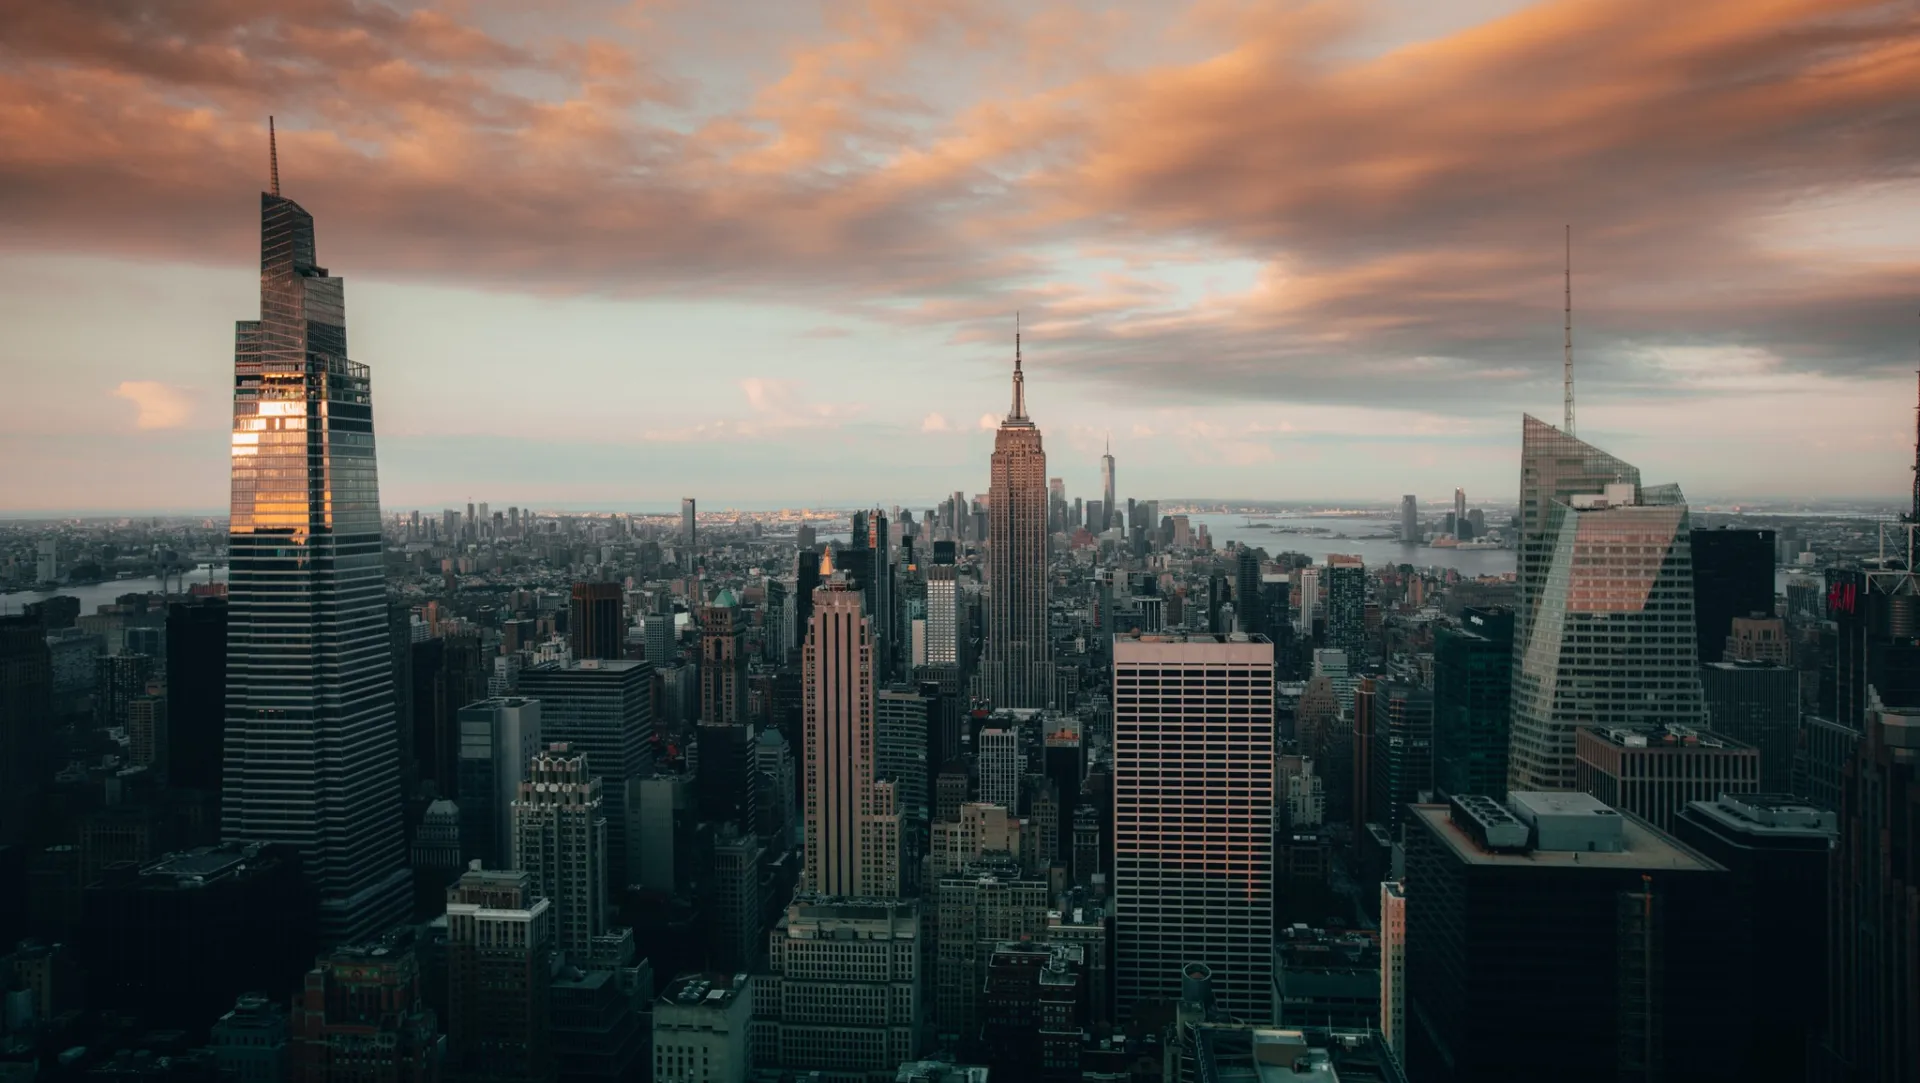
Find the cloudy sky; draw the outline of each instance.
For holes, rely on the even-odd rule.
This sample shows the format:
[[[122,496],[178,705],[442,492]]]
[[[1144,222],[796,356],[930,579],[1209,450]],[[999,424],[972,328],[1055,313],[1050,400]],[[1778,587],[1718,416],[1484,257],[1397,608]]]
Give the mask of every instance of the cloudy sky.
[[[394,508],[465,502],[644,507],[696,494],[705,506],[914,501],[985,486],[991,424],[1006,411],[1015,311],[1025,330],[1030,407],[1071,495],[1090,494],[1109,433],[1126,495],[1285,499],[1513,496],[1521,411],[1560,416],[1563,227],[1571,225],[1580,434],[1701,498],[1906,492],[1920,318],[1920,16],[1911,0],[1332,0],[647,0],[534,6],[495,0],[392,6],[367,0],[127,0],[117,3],[0,3],[0,512],[222,508],[233,321],[257,314],[258,192],[267,181],[266,116],[277,116],[283,189],[316,215],[321,262],[347,280],[350,352],[373,368],[384,502]]]

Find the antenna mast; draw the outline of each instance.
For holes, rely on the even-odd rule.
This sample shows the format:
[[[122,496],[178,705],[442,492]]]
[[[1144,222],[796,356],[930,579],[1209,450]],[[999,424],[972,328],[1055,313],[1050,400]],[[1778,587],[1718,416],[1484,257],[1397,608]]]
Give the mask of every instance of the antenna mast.
[[[1565,287],[1565,335],[1563,365],[1564,413],[1563,432],[1573,436],[1575,421],[1573,365],[1571,330],[1570,223],[1566,228]],[[1920,488],[1916,489],[1916,499],[1920,501]]]
[[[274,119],[270,114],[269,121],[270,147],[270,191],[273,196],[278,197],[281,195],[277,161],[277,138],[274,127]]]

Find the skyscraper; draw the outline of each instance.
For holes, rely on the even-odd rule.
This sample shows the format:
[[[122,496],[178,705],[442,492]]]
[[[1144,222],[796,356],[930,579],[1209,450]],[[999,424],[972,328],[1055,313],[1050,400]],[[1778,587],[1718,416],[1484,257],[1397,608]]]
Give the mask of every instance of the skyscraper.
[[[695,498],[685,496],[681,501],[681,542],[691,550],[697,546],[697,515]]]
[[[1233,593],[1234,606],[1238,630],[1250,634],[1267,634],[1269,625],[1266,606],[1261,594],[1261,568],[1258,553],[1253,549],[1243,545],[1237,549]]]
[[[169,705],[167,740],[170,785],[218,793],[221,787],[228,610],[225,598],[209,598],[169,604],[166,637],[166,670]]]
[[[1698,657],[1702,665],[1722,660],[1734,618],[1773,615],[1776,538],[1774,530],[1738,530],[1723,528],[1710,530],[1696,529],[1690,532]]]
[[[1575,787],[1573,732],[1576,726],[1704,724],[1704,709],[1697,665],[1687,505],[1676,486],[1639,486],[1637,470],[1527,417],[1521,507],[1520,604],[1516,622],[1516,649],[1509,773],[1512,789],[1567,789]]]
[[[705,723],[739,724],[746,721],[747,700],[746,677],[747,669],[746,624],[731,589],[723,588],[711,603],[700,610],[702,656],[701,675],[701,721]]]
[[[1101,509],[1101,520],[1097,525],[1090,523],[1089,526],[1095,534],[1103,532],[1112,525],[1113,511],[1116,505],[1116,485],[1115,460],[1111,453],[1109,438],[1101,459],[1102,496]]]
[[[1421,539],[1417,499],[1414,494],[1403,495],[1401,506],[1401,541],[1406,544],[1417,544]]]
[[[465,873],[447,894],[447,1045],[454,1078],[477,1083],[543,1083],[554,1078],[549,1015],[551,994],[554,911],[551,901],[536,895],[531,875],[523,871],[474,869]]]
[[[576,757],[584,754],[590,774],[602,780],[609,840],[606,874],[614,890],[624,890],[638,866],[638,833],[632,824],[640,781],[653,775],[652,665],[643,661],[590,659],[522,671],[519,690],[527,697],[541,700],[540,720],[542,741],[568,743]]]
[[[533,757],[543,745],[540,701],[517,698],[496,698],[468,704],[457,711],[459,735],[457,788],[462,858],[483,860],[491,868],[511,867],[512,806]]]
[[[1046,707],[1052,695],[1052,677],[1048,631],[1048,535],[1046,529],[1046,460],[1040,432],[1026,414],[1019,343],[1017,334],[1012,409],[998,430],[991,460],[990,535],[988,559],[989,623],[981,672],[983,693],[997,707]]]
[[[1360,557],[1329,553],[1325,572],[1327,585],[1326,640],[1329,646],[1346,651],[1351,662],[1357,670],[1367,659],[1366,597],[1366,570]]]
[[[25,841],[28,796],[40,783],[41,743],[52,722],[52,665],[44,625],[39,616],[0,615],[0,843]]]
[[[1272,644],[1262,638],[1198,636],[1116,637],[1113,642],[1114,878],[1118,1008],[1125,1017],[1144,1002],[1174,997],[1184,965],[1200,962],[1214,968],[1221,1005],[1242,1020],[1265,1022],[1272,1014],[1274,742]]]
[[[534,757],[513,807],[513,865],[530,877],[532,896],[551,901],[554,909],[554,945],[577,965],[584,965],[597,954],[596,939],[606,932],[608,831],[602,804],[602,780],[589,774],[589,758],[557,742]]]
[[[610,582],[579,582],[572,585],[568,628],[571,649],[576,658],[612,660],[625,657],[626,627],[623,592],[619,584]]]
[[[812,619],[803,654],[805,889],[820,895],[890,897],[900,894],[899,817],[893,784],[876,781],[877,749],[872,631],[858,591],[850,590],[844,578],[832,574],[830,549],[821,563],[823,585],[815,592]]]
[[[401,806],[399,733],[396,725],[369,369],[348,359],[342,282],[317,263],[312,215],[278,192],[276,156],[273,190],[262,194],[260,317],[237,323],[231,466],[230,562],[222,832],[227,842],[284,842],[299,848],[305,871],[320,892],[321,936],[327,944],[356,942],[384,931],[406,917],[410,896]]]
[[[1477,794],[1503,799],[1507,790],[1510,703],[1511,699],[1513,614],[1506,608],[1465,609],[1460,627],[1443,626],[1436,632],[1434,656],[1434,785],[1442,795]]]
[[[958,593],[957,566],[949,563],[930,565],[926,571],[926,664],[934,666],[955,666],[959,662],[958,641]]]

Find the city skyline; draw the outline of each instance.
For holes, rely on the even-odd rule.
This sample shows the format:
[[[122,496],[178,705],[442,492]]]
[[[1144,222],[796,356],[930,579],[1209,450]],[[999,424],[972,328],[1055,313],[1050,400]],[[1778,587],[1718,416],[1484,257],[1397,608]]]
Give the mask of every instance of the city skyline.
[[[1633,5],[1482,0],[1435,11],[1393,0],[1366,17],[1118,5],[1105,14],[968,1],[934,8],[793,6],[751,28],[741,7],[647,10],[644,28],[580,11],[534,34],[508,17],[371,11],[392,33],[328,56],[312,44],[348,16],[130,15],[54,10],[15,14],[0,74],[37,106],[0,121],[13,214],[0,218],[1,362],[20,379],[0,417],[0,454],[24,466],[0,494],[0,514],[213,509],[224,348],[206,328],[248,288],[237,200],[265,180],[265,116],[278,114],[285,173],[330,224],[330,258],[354,269],[356,342],[382,378],[384,495],[398,508],[492,487],[552,505],[660,503],[692,490],[721,505],[787,500],[847,504],[979,478],[1011,314],[1022,310],[1058,465],[1071,493],[1092,493],[1107,432],[1134,492],[1284,500],[1511,489],[1512,416],[1558,413],[1563,228],[1571,223],[1580,432],[1706,498],[1902,494],[1912,374],[1915,221],[1890,185],[1911,171],[1912,61],[1888,3],[1702,4],[1662,21]],[[260,54],[217,81],[130,59],[109,89],[97,51],[151,35],[212,55],[244,37]],[[1434,117],[1430,136],[1398,130],[1418,80],[1422,96],[1476,103],[1515,81],[1534,91],[1480,119]],[[1200,114],[1231,118],[1192,134],[1136,146],[1114,124],[1121,112],[1159,118],[1176,131]],[[1318,162],[1226,160],[1228,146],[1321,146]],[[1514,156],[1492,151],[1538,129],[1583,136]],[[415,71],[415,82],[370,91],[358,77],[384,62]],[[1238,107],[1250,101],[1318,101],[1320,113]],[[590,223],[550,205],[623,207]],[[90,90],[124,116],[76,115]],[[1596,40],[1575,65],[1538,60]],[[339,92],[343,113],[295,102]],[[107,296],[121,320],[84,323]],[[1593,84],[1623,87],[1617,101],[1581,94]],[[486,201],[468,181],[490,162]]]

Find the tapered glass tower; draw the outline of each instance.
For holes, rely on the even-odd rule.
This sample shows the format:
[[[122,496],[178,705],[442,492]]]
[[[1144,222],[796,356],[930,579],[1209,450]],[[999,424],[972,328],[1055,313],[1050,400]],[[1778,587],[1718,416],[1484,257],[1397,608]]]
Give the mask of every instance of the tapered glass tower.
[[[989,621],[981,673],[983,691],[996,707],[1034,708],[1048,706],[1053,688],[1048,635],[1047,490],[1046,459],[1040,432],[1026,413],[1019,344],[1017,335],[1012,409],[999,428],[991,460],[988,561]]]
[[[385,591],[369,371],[347,357],[342,282],[317,264],[312,216],[279,192],[276,159],[272,192],[262,193],[261,318],[237,323],[231,461],[231,510],[222,832],[229,842],[268,841],[294,845],[320,898],[322,936],[330,943],[358,943],[404,920],[411,897],[402,826],[398,736]]]

